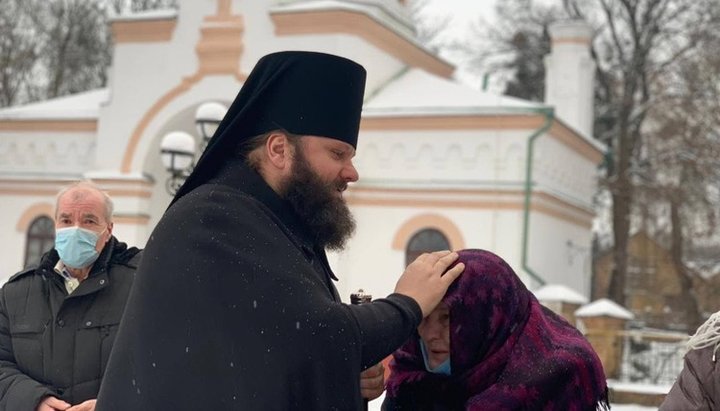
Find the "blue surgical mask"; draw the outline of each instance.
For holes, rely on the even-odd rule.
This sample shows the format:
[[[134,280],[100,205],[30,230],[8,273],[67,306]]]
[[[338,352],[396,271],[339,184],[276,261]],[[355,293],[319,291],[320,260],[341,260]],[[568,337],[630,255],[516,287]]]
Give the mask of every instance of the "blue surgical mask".
[[[445,361],[434,368],[431,368],[428,361],[427,349],[423,340],[420,337],[419,341],[423,357],[425,367],[427,371],[436,374],[444,375],[448,376],[451,375],[451,365],[449,356]]]
[[[87,267],[94,263],[99,254],[95,248],[100,234],[93,231],[77,227],[67,227],[56,230],[55,247],[61,260],[66,266],[77,269]]]

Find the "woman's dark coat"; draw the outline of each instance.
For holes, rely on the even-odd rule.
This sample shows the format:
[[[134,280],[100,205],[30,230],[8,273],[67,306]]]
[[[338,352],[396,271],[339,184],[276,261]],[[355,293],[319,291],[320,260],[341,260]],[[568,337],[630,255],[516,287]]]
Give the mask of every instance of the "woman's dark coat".
[[[43,398],[51,394],[71,404],[77,404],[97,397],[101,381],[141,254],[137,248],[129,248],[112,237],[94,264],[88,277],[71,295],[67,294],[63,279],[53,270],[59,258],[56,251],[52,250],[43,256],[39,267],[20,272],[9,279],[0,292],[0,411],[34,411]]]
[[[717,410],[720,405],[720,364],[718,351],[715,344],[704,348],[691,350],[685,355],[684,368],[659,409],[663,411],[706,411]]]
[[[219,176],[184,195],[169,208],[150,237],[98,400],[98,410],[359,410],[362,404],[358,379],[362,368],[378,362],[405,341],[421,321],[420,307],[410,298],[398,294],[358,307],[340,303],[324,251],[313,244],[312,237],[285,202],[254,172],[239,161],[226,165]]]

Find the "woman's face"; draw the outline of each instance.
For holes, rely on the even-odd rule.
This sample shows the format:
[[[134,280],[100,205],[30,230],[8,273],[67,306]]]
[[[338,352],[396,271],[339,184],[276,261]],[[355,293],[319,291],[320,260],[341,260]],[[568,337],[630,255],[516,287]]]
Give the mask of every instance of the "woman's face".
[[[450,315],[448,306],[442,302],[425,318],[424,318],[418,328],[418,333],[424,342],[428,352],[428,364],[431,368],[435,368],[449,358],[450,352],[450,336],[449,331]]]

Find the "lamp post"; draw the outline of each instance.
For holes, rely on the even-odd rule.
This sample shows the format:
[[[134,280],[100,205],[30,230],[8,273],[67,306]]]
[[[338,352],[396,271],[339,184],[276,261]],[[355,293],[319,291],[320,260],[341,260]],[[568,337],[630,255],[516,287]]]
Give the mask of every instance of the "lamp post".
[[[166,189],[170,195],[174,195],[195,167],[195,159],[196,153],[202,153],[218,127],[227,110],[225,106],[216,102],[207,102],[200,105],[195,112],[195,121],[197,130],[200,137],[199,150],[196,150],[196,137],[184,131],[171,131],[162,138],[160,151],[162,163],[170,175],[166,181]]]

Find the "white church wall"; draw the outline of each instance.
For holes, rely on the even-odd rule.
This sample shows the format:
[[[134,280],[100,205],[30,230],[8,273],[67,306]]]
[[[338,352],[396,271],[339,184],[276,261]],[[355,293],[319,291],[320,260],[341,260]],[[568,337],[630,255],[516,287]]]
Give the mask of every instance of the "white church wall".
[[[591,234],[589,227],[583,226],[541,213],[533,212],[530,217],[529,238],[528,265],[548,284],[562,284],[588,296],[590,291],[591,258],[590,254]]]
[[[353,292],[361,288],[377,297],[385,296],[393,291],[396,282],[405,267],[405,249],[407,243],[402,244],[400,249],[394,249],[393,243],[404,224],[415,217],[430,215],[447,218],[460,231],[462,240],[461,248],[480,248],[494,252],[504,258],[525,281],[525,276],[521,269],[519,249],[521,229],[521,213],[517,210],[505,210],[433,207],[421,207],[361,206],[353,205],[351,208],[356,219],[358,228],[355,235],[349,242],[344,252],[330,254],[330,262],[340,280],[337,284],[341,296],[345,299]],[[416,227],[418,231],[424,228],[438,228],[433,226]]]
[[[97,132],[4,132],[0,152],[0,174],[12,181],[15,173],[38,174],[40,189],[19,194],[0,180],[0,201],[11,217],[0,233],[3,249],[0,260],[0,279],[22,269],[26,232],[17,232],[16,223],[36,203],[53,203],[57,184],[46,182],[52,177],[66,180],[103,171],[116,204],[116,237],[132,245],[143,246],[171,199],[164,186],[167,175],[160,162],[159,143],[166,132],[178,130],[196,133],[193,121],[195,107],[206,101],[219,101],[229,105],[241,86],[241,80],[231,75],[192,76],[198,72],[197,46],[204,17],[216,13],[217,0],[183,1],[171,42],[127,43],[116,44],[110,86],[110,100],[100,108]],[[404,267],[406,244],[393,248],[393,241],[406,222],[421,215],[438,215],[450,221],[459,231],[465,248],[484,248],[501,255],[528,284],[529,279],[522,268],[523,191],[527,140],[534,130],[501,128],[473,130],[361,130],[356,163],[361,180],[347,195],[358,222],[358,231],[345,252],[330,254],[331,262],[341,280],[338,287],[343,298],[362,286],[378,298],[391,292]],[[266,10],[277,2],[232,0],[232,12],[244,18],[243,49],[238,66],[247,75],[260,57],[272,51],[291,49],[314,50],[338,54],[360,62],[369,70],[366,98],[405,67],[405,63],[362,38],[345,34],[274,36],[275,27]],[[561,283],[587,294],[589,269],[579,254],[582,247],[589,246],[590,229],[535,210],[530,218],[530,266],[549,282]],[[585,211],[595,189],[595,165],[549,135],[538,138],[533,173],[538,192],[549,192],[566,202],[562,212],[581,219],[589,217]],[[142,183],[140,190],[120,180],[129,174]]]
[[[130,246],[134,246],[143,249],[147,241],[147,237],[145,234],[147,231],[147,227],[143,225],[133,224],[126,224],[114,222],[113,234],[119,241],[124,242]]]
[[[597,164],[582,156],[558,140],[545,135],[536,140],[536,150],[534,155],[533,178],[538,187],[551,192],[556,193],[590,210],[592,206],[592,200],[597,184]]]

